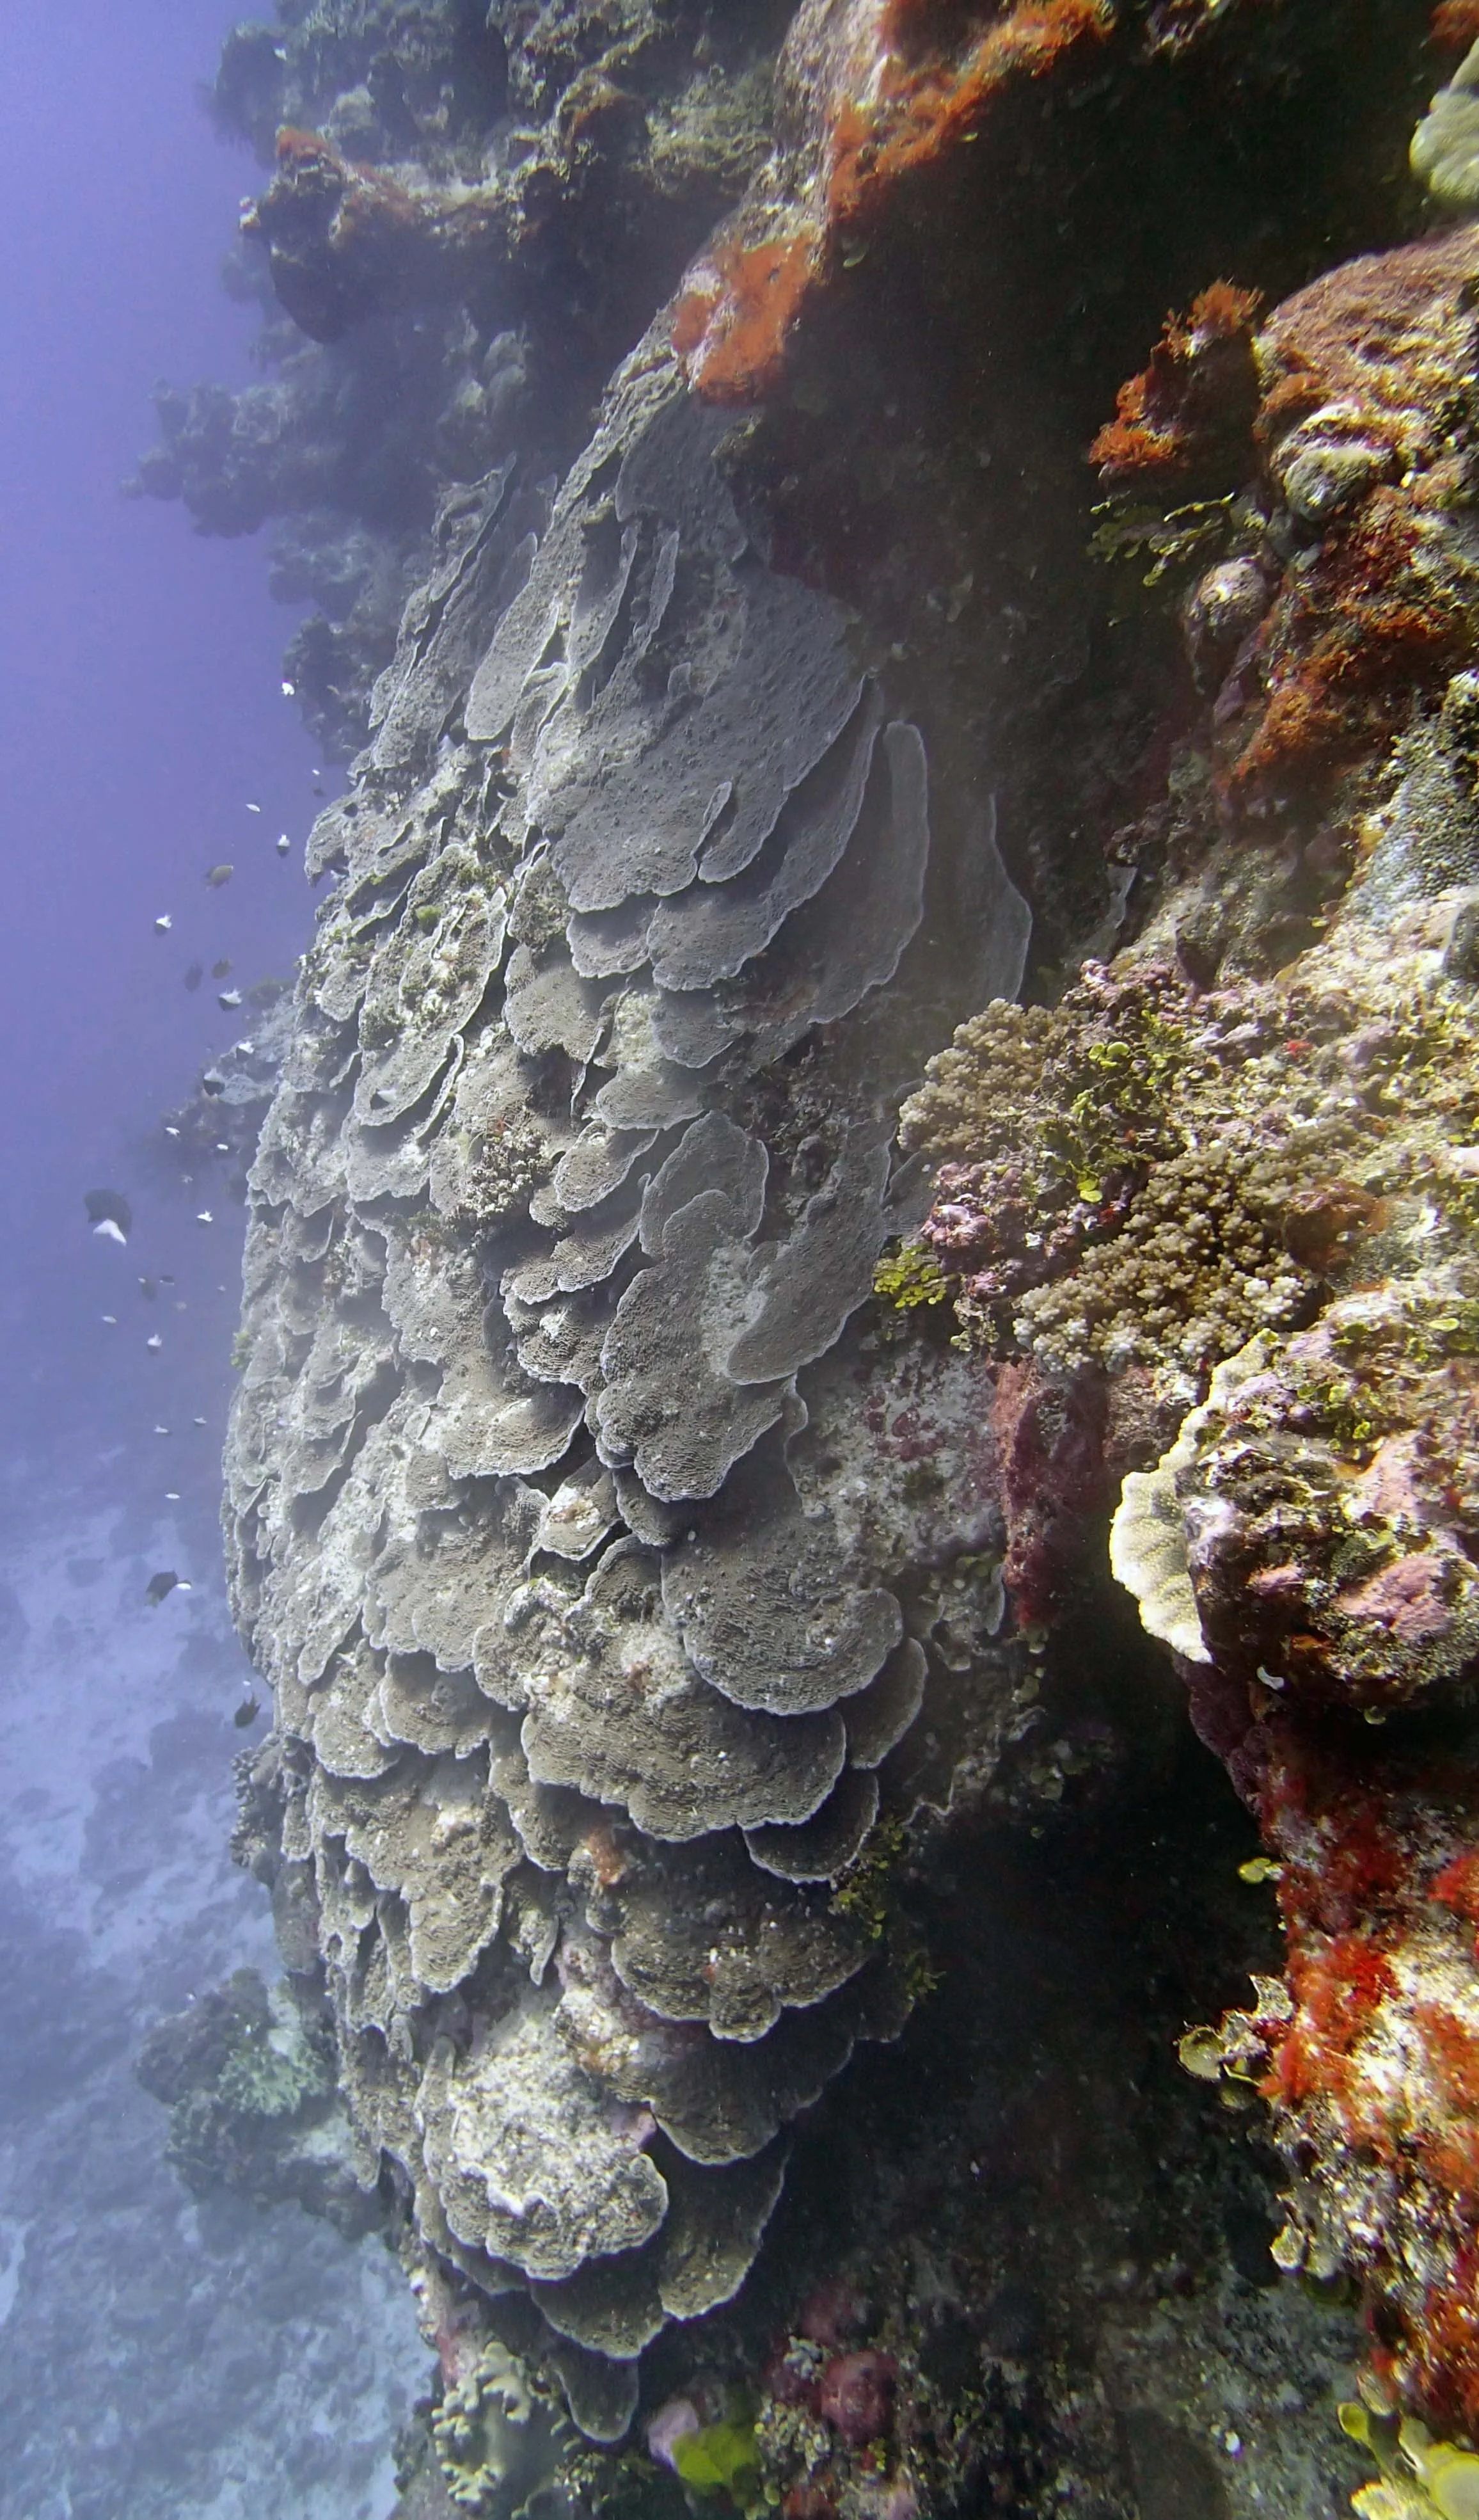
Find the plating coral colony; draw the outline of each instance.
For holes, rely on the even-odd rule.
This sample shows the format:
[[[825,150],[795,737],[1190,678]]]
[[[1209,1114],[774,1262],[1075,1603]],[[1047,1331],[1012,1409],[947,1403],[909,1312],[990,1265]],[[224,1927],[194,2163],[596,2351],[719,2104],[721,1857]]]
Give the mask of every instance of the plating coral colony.
[[[262,319],[259,382],[167,393],[136,485],[220,533],[270,525],[279,591],[302,604],[283,683],[344,776],[306,843],[317,906],[294,984],[169,1124],[182,1147],[231,1126],[248,1192],[224,1511],[231,1603],[272,1719],[238,1758],[238,1858],[271,1894],[282,1977],[245,1972],[152,2036],[141,2067],[187,2182],[297,2200],[400,2259],[435,2364],[399,2448],[399,2512],[587,2520],[775,2511],[787,2520],[1474,2520],[1479,2468],[1479,11],[1451,0],[289,0],[228,37],[210,105],[262,169],[231,269]]]

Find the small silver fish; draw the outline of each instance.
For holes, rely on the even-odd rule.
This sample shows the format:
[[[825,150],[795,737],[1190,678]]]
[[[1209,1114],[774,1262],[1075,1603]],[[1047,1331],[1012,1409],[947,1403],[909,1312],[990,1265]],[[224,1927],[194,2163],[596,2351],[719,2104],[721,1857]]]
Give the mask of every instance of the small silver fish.
[[[132,1230],[132,1214],[130,1204],[123,1194],[108,1189],[84,1192],[84,1205],[93,1233],[123,1243]]]

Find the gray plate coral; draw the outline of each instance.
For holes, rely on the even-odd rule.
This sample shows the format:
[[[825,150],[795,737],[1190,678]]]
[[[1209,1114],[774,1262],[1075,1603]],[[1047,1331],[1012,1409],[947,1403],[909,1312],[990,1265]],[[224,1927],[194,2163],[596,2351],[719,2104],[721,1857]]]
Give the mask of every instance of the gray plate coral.
[[[919,1482],[884,1479],[862,1516],[846,1464],[870,1441],[847,1395],[856,1318],[901,1212],[891,1194],[897,1080],[884,1001],[924,914],[930,836],[925,747],[853,655],[843,608],[771,569],[750,543],[714,459],[720,431],[659,345],[630,360],[536,547],[507,473],[490,477],[431,591],[412,607],[354,789],[321,819],[309,862],[336,878],[301,977],[295,1042],[252,1176],[244,1375],[229,1442],[236,1612],[277,1692],[277,1724],[247,1791],[248,1834],[323,1958],[367,2175],[389,2157],[433,2259],[491,2302],[530,2302],[578,2423],[606,2439],[628,2421],[638,2355],[665,2321],[712,2309],[741,2283],[784,2179],[783,2131],[866,2039],[894,2035],[907,2008],[886,1936],[832,1892],[880,1817],[905,1804],[899,1750],[921,1709],[937,1599],[917,1571],[983,1546],[979,1521],[929,1533]],[[959,1412],[949,1368],[920,1368],[919,1414]],[[794,1065],[779,1055],[810,1035],[822,1077]]]

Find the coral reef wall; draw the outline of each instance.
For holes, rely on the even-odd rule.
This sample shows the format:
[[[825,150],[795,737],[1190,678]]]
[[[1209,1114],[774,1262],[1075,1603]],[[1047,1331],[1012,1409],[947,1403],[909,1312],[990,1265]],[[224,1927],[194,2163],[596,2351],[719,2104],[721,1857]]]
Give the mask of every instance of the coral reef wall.
[[[355,764],[307,849],[323,898],[255,1156],[226,1514],[235,1615],[275,1698],[271,1737],[243,1767],[241,1855],[272,1887],[283,1954],[441,2358],[419,2507],[513,2508],[552,2472],[577,2506],[764,2492],[796,2520],[976,2509],[1332,2511],[1363,2471],[1332,2416],[1351,2318],[1276,2278],[1361,2288],[1371,2422],[1479,2423],[1471,2160],[1471,1449],[1475,620],[1473,229],[1435,229],[1407,152],[1441,67],[1407,0],[945,4],[346,6],[232,35],[213,106],[271,170],[231,268],[265,306],[263,385],[169,397],[140,482],[222,532],[274,519],[281,589],[319,600],[287,668],[313,724]],[[1195,2003],[1225,2011],[1243,1964],[1257,1998],[1187,2052],[1243,2119],[1207,2118],[1169,2055]],[[1079,2127],[1088,2056],[1145,2127],[1101,2175]],[[1164,1841],[1177,1959],[1162,1966],[1136,1858]],[[1189,2237],[1258,2224],[1277,2156],[1294,2183],[1278,2247]],[[1287,1950],[1237,1907],[1236,1858],[1277,1885]],[[1048,1952],[1062,2002],[1019,1985],[995,1945]],[[1022,2007],[1042,2108],[1013,2080],[1004,2024]],[[1097,1901],[1138,1921],[1086,1971]],[[874,2126],[830,2176],[818,2138]]]

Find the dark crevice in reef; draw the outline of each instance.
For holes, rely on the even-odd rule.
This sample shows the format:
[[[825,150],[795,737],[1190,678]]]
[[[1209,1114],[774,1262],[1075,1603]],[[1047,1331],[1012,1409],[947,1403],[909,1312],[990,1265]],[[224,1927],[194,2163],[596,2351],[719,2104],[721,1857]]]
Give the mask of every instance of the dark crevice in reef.
[[[756,2281],[757,2306],[774,2335],[804,2319],[793,2270],[821,2269],[868,2302],[876,2335],[908,2365],[912,2422],[936,2464],[932,2482],[940,2509],[969,2511],[986,2493],[1008,2510],[1035,2511],[1050,2478],[1073,2477],[1075,2495],[1111,2510],[1133,2485],[1124,2464],[1125,2364],[1158,2299],[1175,2299],[1188,2324],[1222,2325],[1232,2305],[1252,2323],[1276,2275],[1266,2251],[1277,2225],[1276,2164],[1224,2121],[1208,2144],[1208,2107],[1189,2100],[1173,2052],[1182,2028],[1236,1996],[1249,1970],[1277,1970],[1279,1947],[1270,1895],[1237,1882],[1236,1866],[1257,1853],[1257,1836],[1213,1770],[1183,1742],[1150,1788],[965,1844],[918,1920],[941,1966],[940,1985],[897,2048],[861,2058],[842,2105],[803,2137]],[[962,2401],[972,2393],[994,2407],[993,2445],[956,2433]]]
[[[1089,552],[1098,488],[1085,450],[1170,307],[1188,304],[1211,277],[1228,277],[1274,303],[1344,254],[1394,243],[1412,221],[1406,145],[1431,81],[1420,44],[1425,11],[1389,0],[1331,25],[1287,8],[1269,12],[1267,58],[1235,18],[1190,55],[1144,64],[1131,28],[1087,63],[1076,84],[1044,80],[1008,92],[999,117],[875,239],[801,322],[783,391],[754,426],[736,467],[773,560],[860,608],[872,656],[889,654],[896,686],[928,731],[932,758],[950,744],[996,792],[1001,847],[1035,906],[1035,961],[1065,968],[1109,909],[1101,861],[1111,836],[1164,786],[1169,746],[1189,730],[1196,701],[1171,604],[1139,604],[1130,621],[1115,619],[1126,598]]]
[[[785,2520],[1084,2511],[1100,2520],[1330,2520],[1376,2462],[1387,2520],[1459,2508],[1479,2425],[1475,1793],[1465,1716],[1479,1660],[1473,1175],[1479,1121],[1475,229],[1442,225],[1406,154],[1438,73],[1423,7],[1285,0],[1015,0],[1014,6],[808,0],[793,15],[609,7],[301,11],[229,43],[216,104],[273,169],[236,266],[266,308],[264,387],[175,401],[142,480],[219,531],[276,519],[279,585],[323,604],[291,653],[308,720],[355,764],[308,844],[323,897],[256,1148],[226,1510],[234,1608],[276,1713],[242,1774],[241,1858],[270,1887],[294,1996],[239,1990],[232,2038],[335,2058],[338,2095],[214,2055],[198,2148],[299,2193],[325,2145],[402,2253],[439,2369],[404,2451],[406,2512],[782,2507]]]

